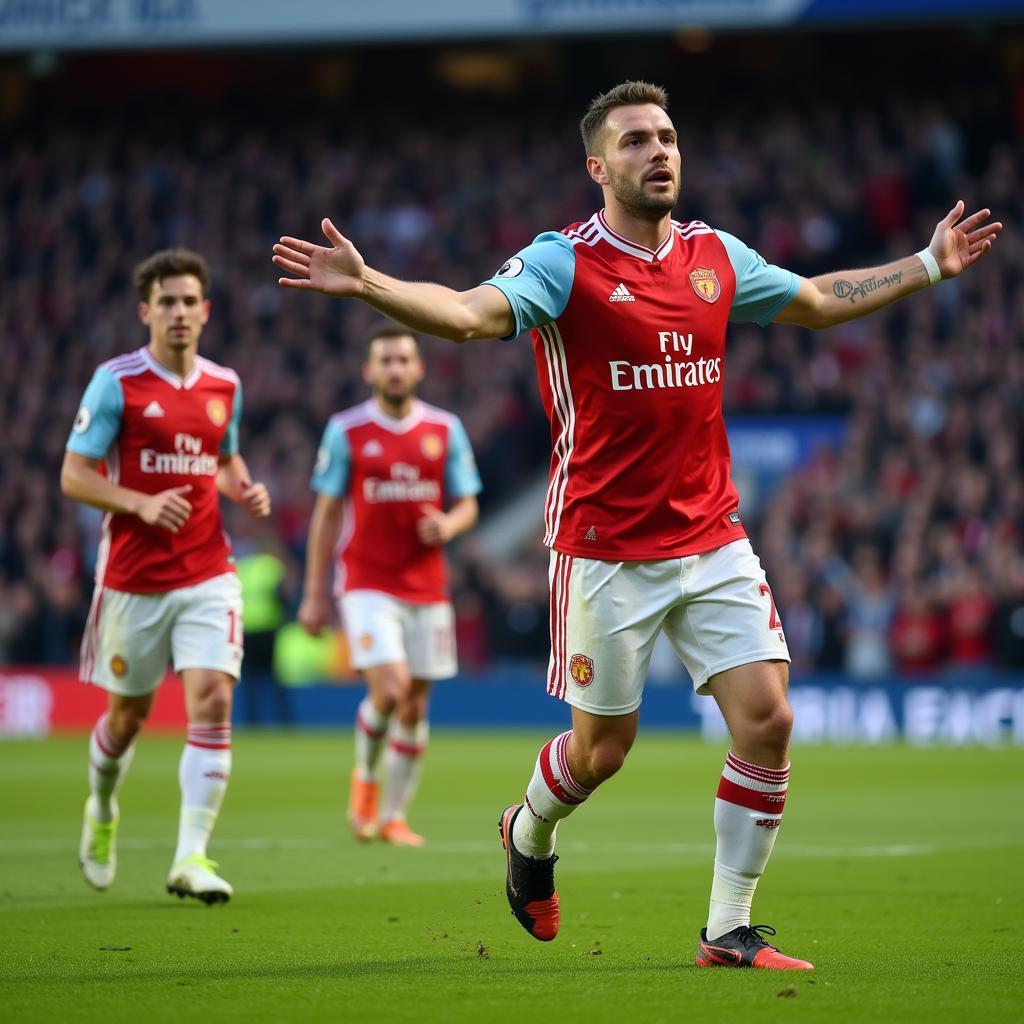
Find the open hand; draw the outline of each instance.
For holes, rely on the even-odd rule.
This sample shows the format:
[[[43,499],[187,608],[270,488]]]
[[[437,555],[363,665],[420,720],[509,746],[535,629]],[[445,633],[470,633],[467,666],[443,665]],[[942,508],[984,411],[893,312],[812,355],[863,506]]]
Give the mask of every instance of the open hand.
[[[325,218],[321,224],[324,235],[331,244],[330,248],[285,235],[274,246],[273,263],[296,276],[279,278],[279,285],[286,287],[318,291],[325,294],[343,297],[357,296],[362,292],[365,263],[353,244],[341,234],[329,219]]]
[[[993,242],[1003,228],[1002,222],[985,222],[992,212],[988,209],[982,209],[961,221],[966,206],[961,199],[937,226],[930,242],[929,247],[937,262],[943,278],[955,277],[979,260],[991,250]]]

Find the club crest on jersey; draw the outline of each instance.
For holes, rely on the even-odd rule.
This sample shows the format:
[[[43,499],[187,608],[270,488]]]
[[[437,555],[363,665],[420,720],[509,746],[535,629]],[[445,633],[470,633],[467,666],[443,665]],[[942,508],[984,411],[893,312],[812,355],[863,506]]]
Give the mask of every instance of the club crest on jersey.
[[[594,678],[595,673],[593,661],[588,657],[582,654],[573,654],[570,660],[569,669],[569,673],[574,682],[581,688],[590,685]]]
[[[119,678],[124,678],[128,672],[128,665],[125,659],[120,655],[115,654],[111,659],[110,664],[110,668],[113,674]]]
[[[214,398],[207,401],[206,406],[206,411],[210,420],[214,425],[219,427],[225,423],[227,419],[227,407],[223,400]]]
[[[426,434],[421,441],[421,449],[424,456],[429,459],[435,460],[441,457],[443,450],[443,443],[439,436],[432,434]]]
[[[692,286],[696,294],[706,302],[713,303],[718,299],[721,293],[721,286],[716,271],[712,268],[706,268],[698,267],[690,272],[689,277]]]

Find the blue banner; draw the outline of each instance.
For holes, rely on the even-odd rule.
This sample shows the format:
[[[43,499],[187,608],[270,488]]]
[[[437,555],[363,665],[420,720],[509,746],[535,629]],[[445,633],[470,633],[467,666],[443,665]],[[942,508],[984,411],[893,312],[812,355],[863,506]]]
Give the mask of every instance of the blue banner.
[[[984,673],[968,677],[898,678],[856,683],[843,676],[812,676],[794,680],[789,697],[795,713],[794,743],[878,744],[899,741],[920,745],[1024,745],[1024,678],[1019,674]],[[431,701],[431,724],[442,727],[561,729],[569,723],[569,706],[547,695],[542,673],[507,671],[438,683]],[[641,709],[641,727],[699,730],[707,739],[719,740],[726,735],[724,723],[712,698],[695,696],[689,686],[648,684]],[[287,690],[291,721],[298,726],[351,727],[363,690],[362,686],[318,685]],[[269,710],[275,725],[280,707]],[[237,706],[245,706],[242,693]]]

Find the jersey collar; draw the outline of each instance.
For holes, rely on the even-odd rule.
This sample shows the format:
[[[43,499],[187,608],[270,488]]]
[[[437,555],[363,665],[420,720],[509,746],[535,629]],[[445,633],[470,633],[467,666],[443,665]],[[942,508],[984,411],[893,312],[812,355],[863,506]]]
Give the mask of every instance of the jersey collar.
[[[371,398],[366,403],[366,408],[369,419],[384,429],[394,434],[404,434],[411,430],[419,424],[423,417],[422,403],[418,400],[414,400],[411,411],[406,417],[399,419],[389,416],[380,409],[375,400]]]
[[[602,238],[616,248],[635,257],[650,263],[664,259],[671,252],[674,243],[675,229],[671,222],[667,237],[656,250],[649,249],[618,234],[611,229],[607,223],[604,208],[595,215],[594,221]]]
[[[198,355],[192,371],[184,379],[163,366],[152,356],[147,347],[142,347],[139,351],[149,370],[176,389],[182,389],[187,390],[193,387],[200,377],[202,372]]]

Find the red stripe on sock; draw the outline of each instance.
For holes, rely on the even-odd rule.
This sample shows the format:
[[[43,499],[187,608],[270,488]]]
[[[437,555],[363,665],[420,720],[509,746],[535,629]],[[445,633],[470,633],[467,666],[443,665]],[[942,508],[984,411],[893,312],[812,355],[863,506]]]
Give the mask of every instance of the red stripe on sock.
[[[100,749],[106,756],[112,759],[119,759],[124,753],[127,747],[116,742],[110,734],[106,726],[107,716],[105,715],[96,723],[93,734]]]
[[[231,745],[230,741],[223,743],[215,743],[201,742],[191,738],[187,739],[187,745],[203,749],[216,750],[231,750]]]
[[[555,799],[564,804],[574,806],[584,802],[570,795],[561,785],[555,777],[550,765],[550,751],[553,741],[549,741],[542,750],[539,757],[539,763],[544,781]]]
[[[409,744],[396,740],[390,740],[388,745],[390,749],[396,752],[407,756],[414,757],[422,755],[425,749],[425,746]]]
[[[777,793],[765,793],[749,789],[739,785],[723,777],[720,781],[717,797],[728,802],[754,810],[774,814],[782,814],[787,792]]]
[[[591,791],[577,783],[569,768],[565,749],[571,733],[567,732],[556,739],[556,745],[555,749],[557,761],[564,783],[581,801],[589,797]]]
[[[387,730],[386,725],[379,731],[373,731],[357,711],[356,724],[359,729],[372,740],[379,740],[383,738]]]
[[[727,757],[727,765],[739,773],[763,782],[782,784],[788,781],[791,769],[769,769],[743,761],[729,753]]]

